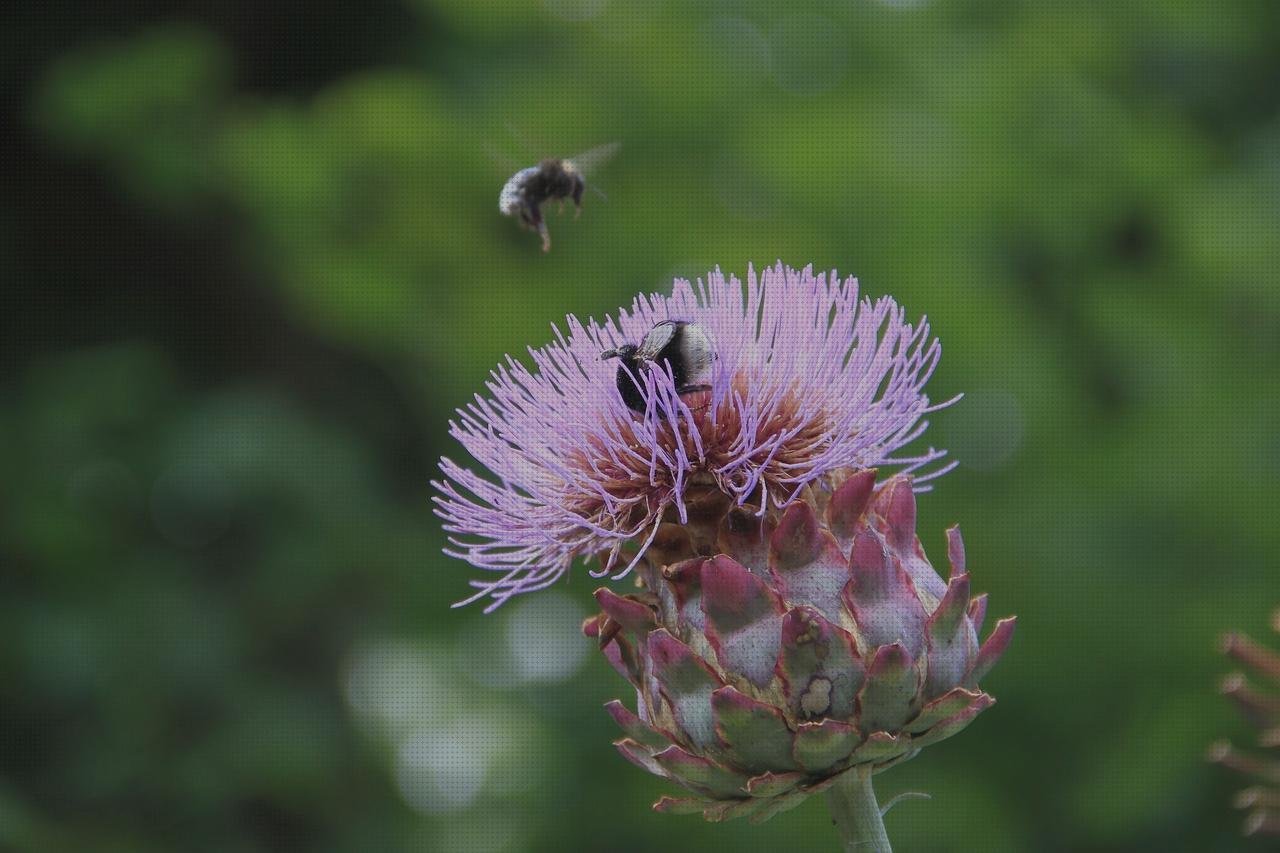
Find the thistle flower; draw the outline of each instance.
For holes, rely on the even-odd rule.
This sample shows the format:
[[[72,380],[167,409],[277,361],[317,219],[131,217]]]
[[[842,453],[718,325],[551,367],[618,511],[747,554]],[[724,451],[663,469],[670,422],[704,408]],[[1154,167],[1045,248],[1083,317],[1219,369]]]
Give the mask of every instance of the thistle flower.
[[[1280,760],[1238,751],[1226,739],[1212,744],[1209,754],[1210,760],[1232,769],[1255,783],[1237,793],[1234,805],[1248,812],[1244,825],[1244,834],[1280,836]],[[1280,748],[1280,695],[1252,687],[1244,673],[1236,672],[1227,676],[1222,683],[1222,693],[1228,696],[1250,723],[1259,729],[1259,746],[1272,749]],[[1250,669],[1255,676],[1280,687],[1280,654],[1242,634],[1230,633],[1223,637],[1222,650],[1229,658]],[[1273,628],[1280,633],[1280,609],[1272,617]]]
[[[603,587],[595,593],[603,612],[583,625],[637,692],[637,711],[613,701],[606,707],[627,735],[616,745],[633,763],[684,786],[693,796],[658,801],[659,811],[699,812],[712,821],[746,814],[759,821],[824,789],[849,849],[889,850],[870,776],[959,731],[994,701],[977,686],[1013,636],[1013,619],[1001,620],[985,644],[977,643],[987,599],[972,598],[958,529],[948,530],[949,582],[934,572],[915,533],[916,493],[942,472],[941,452],[901,453],[925,428],[932,406],[923,390],[941,351],[924,321],[912,326],[893,299],[859,299],[856,281],[775,266],[742,282],[716,272],[696,284],[677,280],[672,297],[642,296],[616,319],[583,324],[571,316],[553,344],[530,352],[536,373],[510,358],[452,426],[453,434],[497,479],[484,478],[445,459],[436,502],[455,555],[500,577],[472,582],[496,606],[512,595],[552,584],[579,558],[600,557],[592,576],[637,574],[637,592],[625,595]],[[642,371],[599,360],[672,320],[696,324],[717,357],[697,385],[679,385],[670,359],[653,359]],[[877,487],[877,467],[898,466],[898,473]]]
[[[490,375],[487,397],[477,394],[451,424],[451,433],[492,476],[487,477],[442,458],[435,502],[452,546],[446,551],[497,577],[471,582],[478,592],[460,605],[489,596],[492,608],[518,593],[546,587],[565,575],[576,558],[603,557],[593,576],[627,576],[654,540],[664,519],[689,520],[688,491],[694,483],[710,483],[736,505],[751,503],[761,513],[787,507],[808,487],[842,469],[896,465],[907,472],[919,472],[944,455],[933,448],[916,455],[896,455],[926,429],[925,414],[935,410],[922,390],[941,352],[925,321],[913,326],[892,298],[860,299],[856,280],[778,266],[740,281],[716,271],[695,284],[677,279],[671,296],[642,295],[616,318],[584,323],[570,315],[549,346],[529,350],[534,371],[510,357]],[[636,378],[648,405],[642,417],[627,407],[616,389],[617,362],[600,361],[601,353],[642,339],[659,321],[693,321],[705,330],[717,355],[708,390],[681,396],[669,370],[653,369]],[[937,468],[915,478],[918,490],[947,468]]]

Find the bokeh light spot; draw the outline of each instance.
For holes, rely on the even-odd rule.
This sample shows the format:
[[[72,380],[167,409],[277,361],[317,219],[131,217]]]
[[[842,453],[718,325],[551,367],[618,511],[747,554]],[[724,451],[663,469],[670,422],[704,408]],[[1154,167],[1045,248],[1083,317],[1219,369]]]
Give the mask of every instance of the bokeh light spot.
[[[393,737],[431,725],[442,723],[449,715],[449,697],[457,692],[449,690],[448,677],[433,662],[428,650],[406,642],[391,640],[384,640],[359,647],[352,653],[347,666],[345,688],[347,700],[366,729],[376,734]]]
[[[507,643],[517,677],[526,682],[556,683],[571,678],[582,664],[590,646],[581,635],[580,625],[586,613],[577,602],[558,590],[551,590],[513,605],[506,627]]]
[[[397,752],[395,775],[397,787],[403,799],[415,810],[428,815],[440,814],[465,808],[477,797],[483,786],[490,764],[489,750],[481,748],[475,732],[466,730],[465,724],[460,723],[445,729],[425,729],[414,732],[401,745]]]

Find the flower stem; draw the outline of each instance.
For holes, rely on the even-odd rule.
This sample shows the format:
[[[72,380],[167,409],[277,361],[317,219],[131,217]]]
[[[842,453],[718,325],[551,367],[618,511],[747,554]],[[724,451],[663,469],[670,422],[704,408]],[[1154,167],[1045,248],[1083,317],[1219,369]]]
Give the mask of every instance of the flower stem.
[[[892,853],[872,784],[871,767],[862,766],[845,773],[827,792],[828,805],[844,843],[844,853]]]

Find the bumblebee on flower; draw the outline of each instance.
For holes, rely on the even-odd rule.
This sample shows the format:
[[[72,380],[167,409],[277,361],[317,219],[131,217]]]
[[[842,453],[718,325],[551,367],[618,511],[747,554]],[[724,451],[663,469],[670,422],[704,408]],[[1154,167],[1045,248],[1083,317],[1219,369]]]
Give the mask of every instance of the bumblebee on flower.
[[[696,283],[678,280],[670,297],[648,294],[603,323],[569,317],[551,345],[530,351],[535,370],[509,358],[452,426],[452,433],[493,479],[444,458],[436,502],[454,555],[497,577],[471,581],[491,610],[514,595],[554,584],[577,559],[600,558],[593,577],[638,575],[635,592],[597,591],[602,613],[583,626],[636,691],[636,712],[614,702],[608,708],[626,735],[616,746],[633,762],[688,789],[690,797],[659,801],[660,810],[696,811],[713,820],[743,815],[759,820],[825,789],[848,843],[888,849],[869,776],[958,731],[994,701],[977,686],[1010,641],[1014,621],[1001,620],[985,643],[978,643],[986,596],[972,597],[959,530],[948,531],[949,581],[935,573],[915,532],[915,495],[946,470],[941,451],[906,452],[937,408],[923,391],[941,352],[925,321],[913,325],[893,299],[860,297],[856,280],[777,266],[742,281],[716,271]],[[880,483],[880,468],[898,469]]]

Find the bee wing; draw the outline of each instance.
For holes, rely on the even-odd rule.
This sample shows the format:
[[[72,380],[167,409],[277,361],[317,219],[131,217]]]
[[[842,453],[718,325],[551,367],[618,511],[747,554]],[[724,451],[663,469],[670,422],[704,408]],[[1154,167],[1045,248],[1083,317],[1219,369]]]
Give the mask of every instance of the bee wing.
[[[645,335],[639,346],[636,354],[637,358],[648,360],[655,360],[664,348],[671,342],[677,331],[678,325],[676,321],[667,320],[659,323]]]
[[[585,177],[605,164],[616,154],[620,147],[620,143],[615,141],[595,147],[581,153],[565,158],[575,169]]]
[[[620,147],[620,143],[615,141],[600,145],[574,155],[560,158],[575,168],[585,177],[602,166],[614,156]],[[548,146],[532,140],[510,120],[504,120],[503,127],[508,135],[521,149],[520,156],[530,160],[536,160],[542,157],[552,156],[552,146]],[[507,157],[503,157],[503,165],[509,173],[521,167]],[[491,155],[497,150],[487,143],[486,148],[491,150]]]

